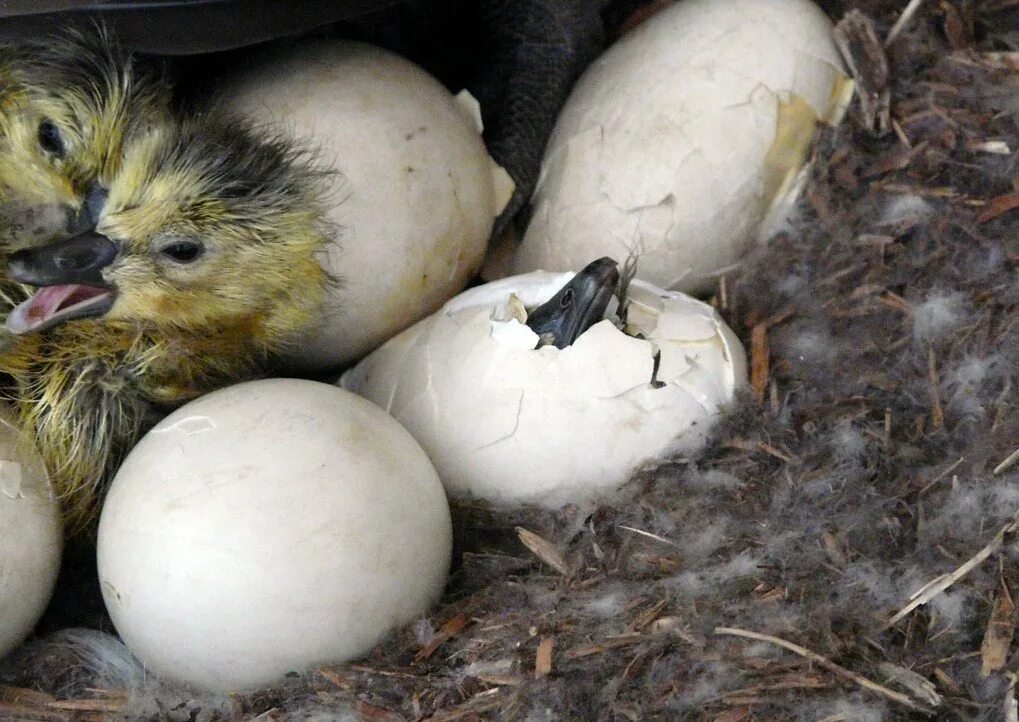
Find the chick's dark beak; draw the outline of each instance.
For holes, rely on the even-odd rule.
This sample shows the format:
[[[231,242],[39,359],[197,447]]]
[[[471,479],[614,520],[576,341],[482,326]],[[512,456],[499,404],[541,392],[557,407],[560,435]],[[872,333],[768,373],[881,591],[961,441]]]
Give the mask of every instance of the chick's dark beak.
[[[41,247],[19,251],[11,255],[9,263],[9,274],[15,281],[37,286],[48,286],[71,283],[104,287],[106,283],[101,271],[116,258],[119,249],[117,244],[105,236],[92,232],[85,232],[72,238],[52,243]]]
[[[19,251],[11,255],[8,270],[9,276],[19,282],[40,287],[36,294],[11,311],[6,324],[8,331],[18,334],[34,331],[41,331],[71,319],[102,315],[109,310],[113,302],[113,294],[101,272],[118,256],[119,248],[115,242],[102,235],[89,231],[67,239],[36,248]]]
[[[533,310],[528,316],[527,325],[545,341],[549,341],[558,348],[564,348],[570,345],[593,325],[603,318],[619,279],[618,264],[612,258],[604,257],[591,263],[578,273],[546,303]]]

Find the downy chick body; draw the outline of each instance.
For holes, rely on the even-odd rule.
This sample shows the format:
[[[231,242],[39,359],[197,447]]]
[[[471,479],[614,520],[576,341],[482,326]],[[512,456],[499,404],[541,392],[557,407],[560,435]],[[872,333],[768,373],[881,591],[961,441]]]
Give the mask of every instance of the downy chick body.
[[[171,90],[162,74],[138,62],[103,31],[68,34],[44,42],[0,48],[0,262],[9,270],[2,289],[9,306],[0,358],[0,371],[8,376],[6,396],[15,406],[29,441],[38,445],[73,525],[80,525],[93,517],[106,479],[148,423],[162,410],[231,382],[265,374],[277,349],[312,319],[329,281],[316,258],[332,234],[324,216],[325,173],[315,167],[310,155],[284,140],[211,113],[181,113],[171,107]]]

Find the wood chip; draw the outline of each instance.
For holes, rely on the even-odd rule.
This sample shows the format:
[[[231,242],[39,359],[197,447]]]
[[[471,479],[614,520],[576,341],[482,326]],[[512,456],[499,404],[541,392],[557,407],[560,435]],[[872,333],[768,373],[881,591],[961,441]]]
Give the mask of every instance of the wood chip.
[[[934,675],[938,680],[942,686],[955,695],[962,695],[963,691],[960,685],[941,667],[937,667],[934,671]]]
[[[466,627],[468,619],[466,612],[461,612],[446,622],[435,635],[432,640],[419,651],[415,656],[413,661],[416,663],[428,658],[443,644],[461,631]]]
[[[933,428],[938,429],[944,427],[944,410],[941,398],[937,371],[936,358],[933,349],[929,349],[928,356],[928,376],[930,385],[932,401],[932,420]]]
[[[356,703],[356,710],[362,719],[367,720],[373,720],[381,722],[401,722],[405,719],[400,715],[388,709],[372,705],[359,699]]]
[[[951,48],[956,51],[973,45],[973,36],[971,23],[964,19],[958,8],[946,1],[942,0],[939,5],[944,17],[943,26],[944,32]]]
[[[1001,141],[979,141],[967,143],[967,149],[973,152],[1002,155],[1011,155],[1012,151],[1007,142]]]
[[[924,141],[912,147],[899,145],[878,158],[862,174],[862,178],[871,178],[895,171],[904,170],[909,167],[913,160],[928,147],[928,142]]]
[[[882,304],[899,311],[906,315],[912,315],[912,308],[906,300],[893,292],[888,291],[879,299]]]
[[[945,478],[959,467],[964,461],[966,457],[961,457],[954,462],[936,476],[918,492],[918,496],[923,496],[931,488],[940,481]]]
[[[0,702],[23,705],[44,705],[55,700],[55,698],[47,693],[25,688],[0,685]]]
[[[979,55],[980,60],[988,67],[995,69],[1000,69],[1014,71],[1019,71],[1019,51],[1000,51],[996,52],[986,52]]]
[[[923,3],[923,0],[910,0],[890,30],[885,42],[886,47],[891,44],[911,21]]]
[[[639,641],[642,635],[635,633],[610,637],[598,643],[575,648],[565,653],[565,659],[570,660],[574,660],[593,655],[602,653],[609,650],[632,645]]]
[[[656,621],[662,614],[668,604],[666,600],[659,600],[649,608],[643,611],[635,617],[628,627],[629,631],[636,632],[641,632]]]
[[[59,700],[48,703],[46,707],[59,710],[88,712],[89,711],[112,713],[118,712],[124,708],[125,704],[125,700],[121,699],[77,699],[75,700]]]
[[[844,15],[835,28],[834,39],[855,82],[865,127],[874,135],[883,136],[890,131],[890,107],[889,68],[884,48],[878,39],[872,20],[858,9],[854,9]]]
[[[930,601],[978,566],[1003,546],[1005,538],[1019,531],[1019,512],[1016,512],[1011,521],[1000,529],[993,539],[972,557],[950,574],[944,574],[927,583],[911,597],[911,601],[884,624],[885,628],[892,626],[918,607]]]
[[[730,691],[725,693],[721,698],[726,699],[734,697],[742,697],[753,696],[774,691],[804,689],[823,689],[831,686],[830,680],[826,680],[817,675],[792,674],[780,677],[767,683]],[[750,660],[744,660],[745,663]]]
[[[793,459],[790,455],[781,451],[774,446],[765,442],[760,442],[757,447],[762,451],[767,454],[785,462],[789,462]]]
[[[557,571],[564,576],[570,576],[571,570],[564,556],[555,545],[536,534],[522,527],[515,527],[518,537],[523,544],[544,563]]]
[[[763,321],[754,325],[751,335],[751,385],[754,395],[758,402],[763,403],[768,382],[769,374],[769,350],[767,334],[767,326]]]
[[[56,710],[48,710],[32,705],[13,703],[0,700],[0,719],[4,720],[32,722],[70,722],[75,719],[70,712],[63,712]]]
[[[519,686],[523,681],[519,676],[504,674],[480,674],[475,678],[480,681],[489,684],[499,686]]]
[[[1019,191],[1016,191],[997,196],[987,201],[982,212],[977,216],[977,223],[986,223],[1008,212],[1019,208]]]
[[[420,679],[420,675],[396,669],[388,669],[363,665],[352,664],[346,667],[351,671],[376,676],[411,679]]]
[[[711,722],[741,722],[751,717],[753,708],[750,706],[741,706],[729,710],[713,718]]]
[[[918,699],[933,707],[939,707],[943,701],[934,684],[918,673],[895,664],[887,662],[881,662],[877,667],[888,683],[894,683],[910,692]]]
[[[851,681],[869,691],[916,711],[926,713],[931,712],[925,706],[915,702],[907,696],[889,689],[849,670],[806,648],[776,637],[738,628],[715,627],[714,634],[735,636],[774,644],[810,660],[830,671]]]
[[[662,536],[633,527],[624,525],[617,525],[617,528],[637,534],[644,537],[652,539],[675,548],[679,548],[678,544]]]
[[[350,679],[344,676],[335,670],[327,668],[320,668],[315,670],[316,673],[332,684],[346,691],[352,690],[354,686]]]
[[[1006,589],[1002,589],[994,603],[985,633],[981,647],[981,676],[987,677],[994,672],[1001,670],[1005,665],[1015,632],[1016,624],[1016,610],[1014,602]]]
[[[552,672],[554,641],[554,637],[550,636],[542,636],[539,642],[536,655],[534,676],[539,679],[547,676]]]
[[[841,547],[841,545],[832,533],[825,531],[822,535],[822,541],[826,552],[830,560],[838,567],[842,568],[846,566],[848,561]]]
[[[997,475],[1002,473],[1016,463],[1019,459],[1019,448],[1014,451],[993,469],[993,474]]]
[[[1004,716],[1005,722],[1019,722],[1019,705],[1016,700],[1015,693],[1015,689],[1017,681],[1017,676],[1013,673],[1008,673],[1010,683],[1006,692],[1004,707]]]

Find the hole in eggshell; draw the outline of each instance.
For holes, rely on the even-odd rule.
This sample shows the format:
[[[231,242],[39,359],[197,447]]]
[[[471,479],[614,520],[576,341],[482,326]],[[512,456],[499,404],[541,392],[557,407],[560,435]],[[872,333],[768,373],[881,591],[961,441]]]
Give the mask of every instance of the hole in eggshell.
[[[527,350],[537,350],[544,349],[548,352],[558,351],[550,340],[539,337],[525,325],[532,311],[547,301],[551,294],[546,298],[531,293],[528,297],[523,294],[512,293],[493,305],[490,320],[493,339],[504,345]],[[664,307],[661,299],[643,291],[640,301],[629,295],[625,302],[625,306],[621,311],[618,297],[613,296],[601,320],[609,320],[618,331],[632,338],[646,341],[658,326],[658,317]],[[656,389],[664,385],[653,378],[651,382]],[[656,373],[660,358],[655,356]]]

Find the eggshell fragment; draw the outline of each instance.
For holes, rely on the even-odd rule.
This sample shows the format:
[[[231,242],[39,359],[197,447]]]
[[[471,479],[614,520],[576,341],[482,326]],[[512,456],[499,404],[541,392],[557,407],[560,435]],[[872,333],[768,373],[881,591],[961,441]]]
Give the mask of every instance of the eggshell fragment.
[[[0,408],[0,657],[6,655],[26,638],[38,621],[50,599],[58,574],[62,549],[62,534],[59,506],[53,497],[43,462],[36,451],[28,445],[15,423],[13,415],[7,408]]]
[[[688,292],[704,292],[736,261],[774,201],[787,198],[797,185],[818,121],[835,121],[844,105],[849,84],[832,37],[832,23],[811,0],[684,0],[661,11],[619,41],[591,65],[572,92],[547,147],[533,202],[534,213],[522,244],[510,266],[513,273],[542,269],[569,270],[602,255],[625,258],[632,248],[640,255],[642,274],[655,284]]]
[[[574,274],[535,272],[476,287],[449,301],[442,310],[384,344],[341,378],[341,385],[377,403],[402,423],[426,449],[451,497],[481,499],[496,505],[535,504],[551,508],[592,498],[619,487],[642,462],[670,453],[692,450],[702,445],[721,408],[746,381],[746,363],[742,345],[708,305],[637,280],[630,284],[631,331],[645,338],[625,334],[606,319],[595,324],[567,348],[534,347],[538,337],[505,309],[514,297],[530,309],[551,298]]]
[[[301,369],[327,369],[354,360],[429,313],[461,290],[481,265],[494,220],[512,195],[512,180],[489,156],[481,138],[480,110],[469,95],[452,96],[440,83],[412,63],[379,48],[352,42],[302,40],[301,46],[268,57],[224,79],[219,88],[227,111],[278,127],[320,150],[321,163],[338,171],[330,199],[333,204],[330,217],[341,233],[322,259],[324,267],[342,281],[331,290],[320,317],[296,343],[286,360]]]
[[[131,651],[156,673],[214,691],[253,688],[293,671],[302,672],[322,663],[347,661],[365,654],[391,631],[423,615],[440,594],[448,572],[451,552],[451,524],[447,502],[433,466],[415,441],[399,424],[363,399],[327,384],[285,378],[240,384],[197,399],[165,418],[135,446],[113,481],[101,517],[98,540],[99,574],[105,601],[116,628]]]

